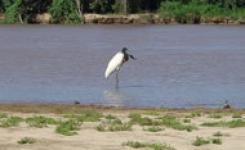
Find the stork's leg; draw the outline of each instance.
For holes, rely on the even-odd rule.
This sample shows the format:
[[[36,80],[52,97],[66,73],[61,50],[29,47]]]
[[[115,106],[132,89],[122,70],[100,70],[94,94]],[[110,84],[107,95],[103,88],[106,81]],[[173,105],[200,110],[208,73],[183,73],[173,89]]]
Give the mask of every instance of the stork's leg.
[[[119,68],[116,72],[116,89],[120,88],[119,87],[119,73],[120,69]]]

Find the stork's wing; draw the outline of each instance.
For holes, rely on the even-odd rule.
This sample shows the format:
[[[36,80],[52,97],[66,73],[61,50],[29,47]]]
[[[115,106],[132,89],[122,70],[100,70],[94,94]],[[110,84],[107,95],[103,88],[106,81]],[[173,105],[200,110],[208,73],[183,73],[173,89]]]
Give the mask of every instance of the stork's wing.
[[[123,61],[123,56],[124,56],[122,52],[119,52],[115,54],[109,62],[105,72],[105,77],[106,79],[117,69],[122,65]]]

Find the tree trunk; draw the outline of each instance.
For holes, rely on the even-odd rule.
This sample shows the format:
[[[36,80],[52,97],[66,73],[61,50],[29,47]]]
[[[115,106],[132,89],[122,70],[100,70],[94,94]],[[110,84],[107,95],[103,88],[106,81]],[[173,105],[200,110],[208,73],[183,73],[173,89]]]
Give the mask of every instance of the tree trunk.
[[[124,14],[127,15],[127,0],[124,0]]]
[[[20,23],[23,24],[23,20],[21,14],[18,15]]]
[[[76,0],[76,3],[79,15],[80,15],[80,18],[82,16],[81,7],[81,5],[80,0]]]

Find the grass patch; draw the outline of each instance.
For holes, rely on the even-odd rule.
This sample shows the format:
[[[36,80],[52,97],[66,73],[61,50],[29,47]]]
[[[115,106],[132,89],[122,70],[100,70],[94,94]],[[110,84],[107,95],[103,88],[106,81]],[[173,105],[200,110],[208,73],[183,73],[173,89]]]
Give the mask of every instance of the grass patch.
[[[192,113],[185,116],[185,118],[190,118],[201,117],[201,113],[199,112],[192,112]]]
[[[216,132],[212,135],[218,137],[220,137],[224,135],[219,131],[217,132]]]
[[[211,140],[213,144],[221,145],[222,144],[222,140],[220,138],[216,138]]]
[[[237,112],[233,114],[232,117],[233,118],[242,118],[242,117],[241,113]]]
[[[3,118],[7,118],[9,116],[5,113],[0,112],[0,119]]]
[[[184,121],[182,122],[187,123],[191,123],[191,119],[188,119],[186,118],[182,120]]]
[[[16,142],[19,144],[32,144],[36,142],[37,141],[33,138],[29,137],[25,137]]]
[[[205,122],[201,124],[202,126],[211,127],[222,127],[226,126],[226,122],[222,121],[218,121],[220,122]]]
[[[222,118],[222,115],[220,114],[211,114],[207,117],[211,118],[218,119]]]
[[[152,119],[148,117],[141,117],[141,115],[136,113],[133,113],[129,115],[129,118],[131,118],[130,122],[133,124],[138,124],[142,126],[152,126],[159,125],[159,122],[155,121]]]
[[[77,132],[75,131],[79,130],[79,128],[81,124],[82,123],[78,121],[73,119],[71,119],[69,120],[64,122],[60,122],[60,123],[56,128],[56,133],[57,133],[67,136],[71,136],[77,134]]]
[[[47,124],[54,125],[58,123],[55,119],[47,117],[41,116],[33,116],[35,117],[30,117],[26,119],[26,123],[30,125],[28,126],[42,128],[44,127],[46,127],[49,125]]]
[[[1,120],[0,125],[0,127],[4,127],[5,128],[9,127],[18,126],[21,121],[22,121],[24,120],[20,117],[16,116],[12,116],[8,118],[6,118],[3,120]]]
[[[110,114],[104,117],[109,120],[117,119],[117,117]]]
[[[228,122],[223,121],[213,122],[206,122],[201,124],[202,126],[211,127],[225,127],[234,128],[241,127],[245,127],[245,121],[244,121],[240,119],[236,119],[238,120],[226,121]]]
[[[177,118],[173,116],[169,116],[167,115],[165,116],[160,118],[160,124],[177,130],[185,130],[189,132],[193,130],[195,130],[198,128],[192,125],[186,125],[182,123],[178,120],[177,119]]]
[[[150,110],[145,112],[142,114],[154,116],[159,116],[160,114],[158,111]]]
[[[144,126],[158,126],[162,125],[168,127],[178,130],[182,130],[191,131],[195,129],[197,129],[198,128],[192,125],[186,125],[182,123],[174,116],[166,115],[162,117],[158,117],[157,119],[153,119],[146,117],[141,117],[141,115],[139,114],[131,114],[130,113],[129,118],[131,118],[130,122],[133,124],[138,124]]]
[[[205,139],[202,137],[196,137],[195,141],[192,143],[192,145],[197,146],[205,145],[210,143],[210,141]]]
[[[164,129],[160,127],[154,126],[152,127],[144,128],[144,131],[155,132],[163,131]]]
[[[130,123],[123,123],[120,119],[116,118],[117,119],[109,119],[103,122],[95,128],[99,131],[103,132],[108,131],[112,132],[119,131],[128,131],[132,130],[132,124]]]
[[[144,143],[136,141],[128,141],[128,142],[121,144],[124,146],[128,146],[132,148],[147,148],[155,150],[174,150],[176,149],[172,147],[165,144],[157,143],[152,143],[154,144],[148,143]]]
[[[96,111],[92,111],[92,110],[90,111],[84,111],[79,114],[67,114],[63,116],[66,118],[72,118],[77,120],[81,122],[96,122],[101,120],[99,119],[103,117],[102,113]]]

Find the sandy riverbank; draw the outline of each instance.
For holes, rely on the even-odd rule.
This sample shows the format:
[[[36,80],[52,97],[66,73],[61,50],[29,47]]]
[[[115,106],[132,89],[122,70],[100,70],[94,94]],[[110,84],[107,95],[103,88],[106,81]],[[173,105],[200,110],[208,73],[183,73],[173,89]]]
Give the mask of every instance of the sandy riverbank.
[[[85,149],[96,150],[108,150],[135,149],[125,145],[125,143],[134,141],[151,144],[166,145],[177,150],[230,150],[232,149],[241,150],[245,149],[245,125],[241,124],[242,127],[234,126],[211,127],[203,126],[202,123],[213,122],[227,122],[237,120],[245,121],[244,110],[226,110],[197,108],[193,109],[140,109],[118,108],[114,108],[94,106],[62,105],[23,104],[19,105],[7,104],[0,104],[0,133],[0,150],[17,150],[21,149],[26,150],[51,150],[55,149],[64,150],[70,149],[77,150]],[[51,118],[55,120],[64,121],[71,119],[77,119],[81,121],[75,134],[71,136],[66,136],[56,131],[59,124],[46,123],[43,118],[42,125],[28,122],[31,118],[41,116]],[[107,128],[107,125],[116,125],[108,123],[108,120],[112,121],[115,118],[124,124],[131,123],[130,128],[123,128],[119,122],[117,128]],[[193,143],[198,135],[211,142],[208,144],[194,147]],[[11,126],[11,123],[6,126],[3,122],[14,116],[22,119],[19,123]],[[36,141],[32,144],[20,144],[17,142],[25,137],[29,137]],[[213,144],[211,140],[218,138],[223,142],[219,144]],[[167,123],[163,121],[167,116],[171,118]],[[87,116],[81,120],[81,115],[87,113]],[[222,134],[218,137],[213,135],[218,132]],[[133,118],[140,114],[140,119]],[[153,129],[160,129],[157,133]],[[170,124],[173,120],[174,124]],[[189,126],[194,127],[189,129]]]
[[[150,13],[136,14],[123,15],[119,14],[88,14],[90,13],[82,15],[82,19],[84,24],[221,24],[226,25],[224,24],[231,25],[240,25],[245,24],[245,20],[243,19],[234,20],[234,19],[227,17],[211,17],[209,18],[205,17],[201,17],[197,19],[193,18],[192,17],[193,22],[190,22],[180,23],[173,18],[163,18],[159,16],[159,14]],[[33,19],[33,23],[44,24],[48,24],[50,23],[52,18],[50,14],[48,13],[44,13],[42,14],[37,14],[35,18]],[[0,21],[4,23],[5,15],[0,13]]]

